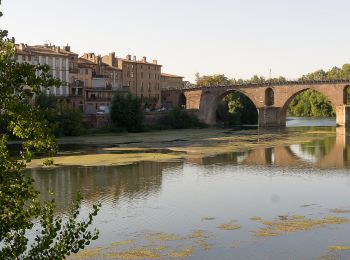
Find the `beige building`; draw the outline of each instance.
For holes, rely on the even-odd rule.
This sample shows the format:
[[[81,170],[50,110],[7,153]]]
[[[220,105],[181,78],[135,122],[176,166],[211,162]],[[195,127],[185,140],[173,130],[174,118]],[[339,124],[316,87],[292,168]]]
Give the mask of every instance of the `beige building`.
[[[175,75],[162,73],[161,76],[161,88],[162,90],[171,89],[183,89],[184,85],[183,77]]]
[[[83,84],[78,80],[82,77],[78,68],[78,54],[71,51],[70,46],[61,47],[47,44],[43,45],[30,46],[26,44],[18,44],[16,47],[16,57],[17,62],[27,62],[33,65],[44,64],[48,65],[50,68],[52,76],[59,79],[63,84],[59,87],[52,87],[48,89],[42,89],[42,91],[49,95],[54,95],[60,98],[66,102],[59,104],[66,104],[83,111],[84,102],[83,99]]]
[[[109,113],[111,106],[114,91],[118,91],[123,89],[122,70],[115,66],[114,62],[109,62],[106,59],[96,55],[93,53],[86,53],[79,59],[80,63],[87,67],[91,68],[91,80],[90,84],[86,86],[85,91],[85,113],[88,114],[105,113]],[[114,61],[114,56],[111,55],[111,60]],[[104,62],[107,61],[108,63]]]
[[[70,51],[70,47],[68,46],[61,48],[59,46],[44,44],[46,45],[42,45],[30,46],[26,44],[15,44],[16,51],[15,58],[19,63],[26,62],[33,65],[43,64],[49,65],[51,72],[52,76],[59,79],[63,84],[59,87],[54,87],[47,89],[42,89],[42,91],[46,91],[47,94],[66,97],[69,96],[69,85],[70,73],[76,73],[76,67],[74,64],[75,58],[77,61],[78,55]]]
[[[118,67],[123,70],[123,85],[128,87],[130,92],[135,95],[141,98],[144,105],[150,108],[159,108],[161,105],[161,98],[160,100],[161,88],[160,84],[161,68],[163,66],[158,64],[157,60],[153,60],[151,63],[147,61],[146,57],[143,57],[142,60],[137,60],[135,55],[131,59],[131,55],[127,55],[125,59],[118,59]]]

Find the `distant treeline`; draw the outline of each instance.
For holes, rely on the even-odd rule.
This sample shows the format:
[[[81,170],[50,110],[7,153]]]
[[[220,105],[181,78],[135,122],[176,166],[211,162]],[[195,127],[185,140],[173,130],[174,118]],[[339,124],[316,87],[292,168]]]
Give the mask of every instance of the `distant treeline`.
[[[248,124],[257,123],[258,118],[256,108],[249,98],[237,92],[230,94],[224,98],[217,111],[217,120],[222,122],[225,126],[230,126],[242,124]],[[303,92],[294,98],[288,108],[288,116],[313,117],[332,117],[336,115],[329,100],[322,94],[313,90],[308,90]],[[248,83],[281,82],[286,81],[286,78],[282,77],[278,77],[270,79],[266,79],[265,77],[255,75],[250,79],[245,80],[241,79],[229,79],[224,74],[208,75],[201,76],[197,72],[196,77],[196,84],[199,86],[205,86],[226,85]],[[350,79],[350,64],[344,64],[341,68],[335,67],[328,71],[320,70],[304,75],[299,80],[327,80]],[[348,90],[348,104],[350,104],[350,90]]]

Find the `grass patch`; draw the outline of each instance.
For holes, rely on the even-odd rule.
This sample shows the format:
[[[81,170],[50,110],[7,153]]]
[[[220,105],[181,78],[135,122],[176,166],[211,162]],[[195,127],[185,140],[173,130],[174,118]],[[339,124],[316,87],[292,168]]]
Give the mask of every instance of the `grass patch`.
[[[291,217],[290,218],[282,219],[271,221],[262,220],[261,223],[265,225],[265,228],[261,228],[254,232],[255,236],[261,237],[278,236],[285,234],[296,232],[305,231],[320,227],[327,225],[343,224],[348,222],[348,219],[335,217],[333,216],[320,219],[295,219]]]

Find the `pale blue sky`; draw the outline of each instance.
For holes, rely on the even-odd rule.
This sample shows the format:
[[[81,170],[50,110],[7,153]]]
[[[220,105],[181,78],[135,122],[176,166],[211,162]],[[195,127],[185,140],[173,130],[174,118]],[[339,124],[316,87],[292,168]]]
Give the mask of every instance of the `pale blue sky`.
[[[7,28],[17,41],[32,44],[52,43],[58,45],[70,44],[75,52],[82,54],[86,52],[94,52],[98,54],[106,54],[114,50],[118,56],[124,56],[129,53],[140,58],[145,55],[149,60],[156,59],[164,66],[162,71],[185,76],[187,80],[193,80],[195,73],[208,74],[223,73],[230,77],[237,77],[247,78],[254,74],[267,76],[271,67],[273,76],[283,75],[289,78],[295,78],[302,74],[321,68],[327,69],[350,62],[350,0],[172,0],[55,0],[3,0],[2,10],[5,16],[0,20],[1,28]]]

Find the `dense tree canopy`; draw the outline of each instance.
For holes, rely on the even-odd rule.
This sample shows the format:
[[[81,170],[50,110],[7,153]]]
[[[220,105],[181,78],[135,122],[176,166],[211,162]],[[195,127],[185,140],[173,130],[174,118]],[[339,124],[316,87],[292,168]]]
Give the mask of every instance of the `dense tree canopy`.
[[[29,162],[33,151],[47,152],[52,154],[56,152],[57,147],[49,126],[37,107],[31,104],[33,97],[39,94],[41,87],[59,86],[60,82],[52,77],[48,66],[38,65],[33,66],[27,63],[16,63],[14,59],[14,39],[9,39],[7,31],[0,29],[0,120],[2,124],[0,131],[0,253],[0,259],[63,259],[68,255],[75,252],[89,244],[91,240],[97,238],[98,233],[89,231],[88,227],[99,209],[96,205],[87,220],[77,221],[80,204],[80,199],[72,206],[72,213],[68,220],[64,221],[59,217],[54,217],[54,205],[51,201],[41,206],[38,197],[38,192],[33,188],[32,181],[25,176],[23,172],[27,162]],[[9,136],[22,141],[21,153],[16,157],[9,155],[8,140]],[[34,241],[28,241],[28,231],[36,236]],[[34,226],[38,230],[33,230]]]
[[[49,123],[52,128],[54,132],[55,136],[76,136],[80,135],[84,132],[83,123],[83,114],[79,110],[72,108],[66,104],[58,105],[57,97],[53,95],[46,95],[45,93],[41,93],[35,97],[35,101],[36,105],[40,111],[40,112]]]
[[[133,94],[127,93],[118,92],[114,94],[112,104],[111,113],[111,117],[114,127],[119,130],[125,130],[131,132],[138,132],[143,130],[143,121],[144,117],[143,116],[142,105],[141,101],[138,97],[131,95]]]

